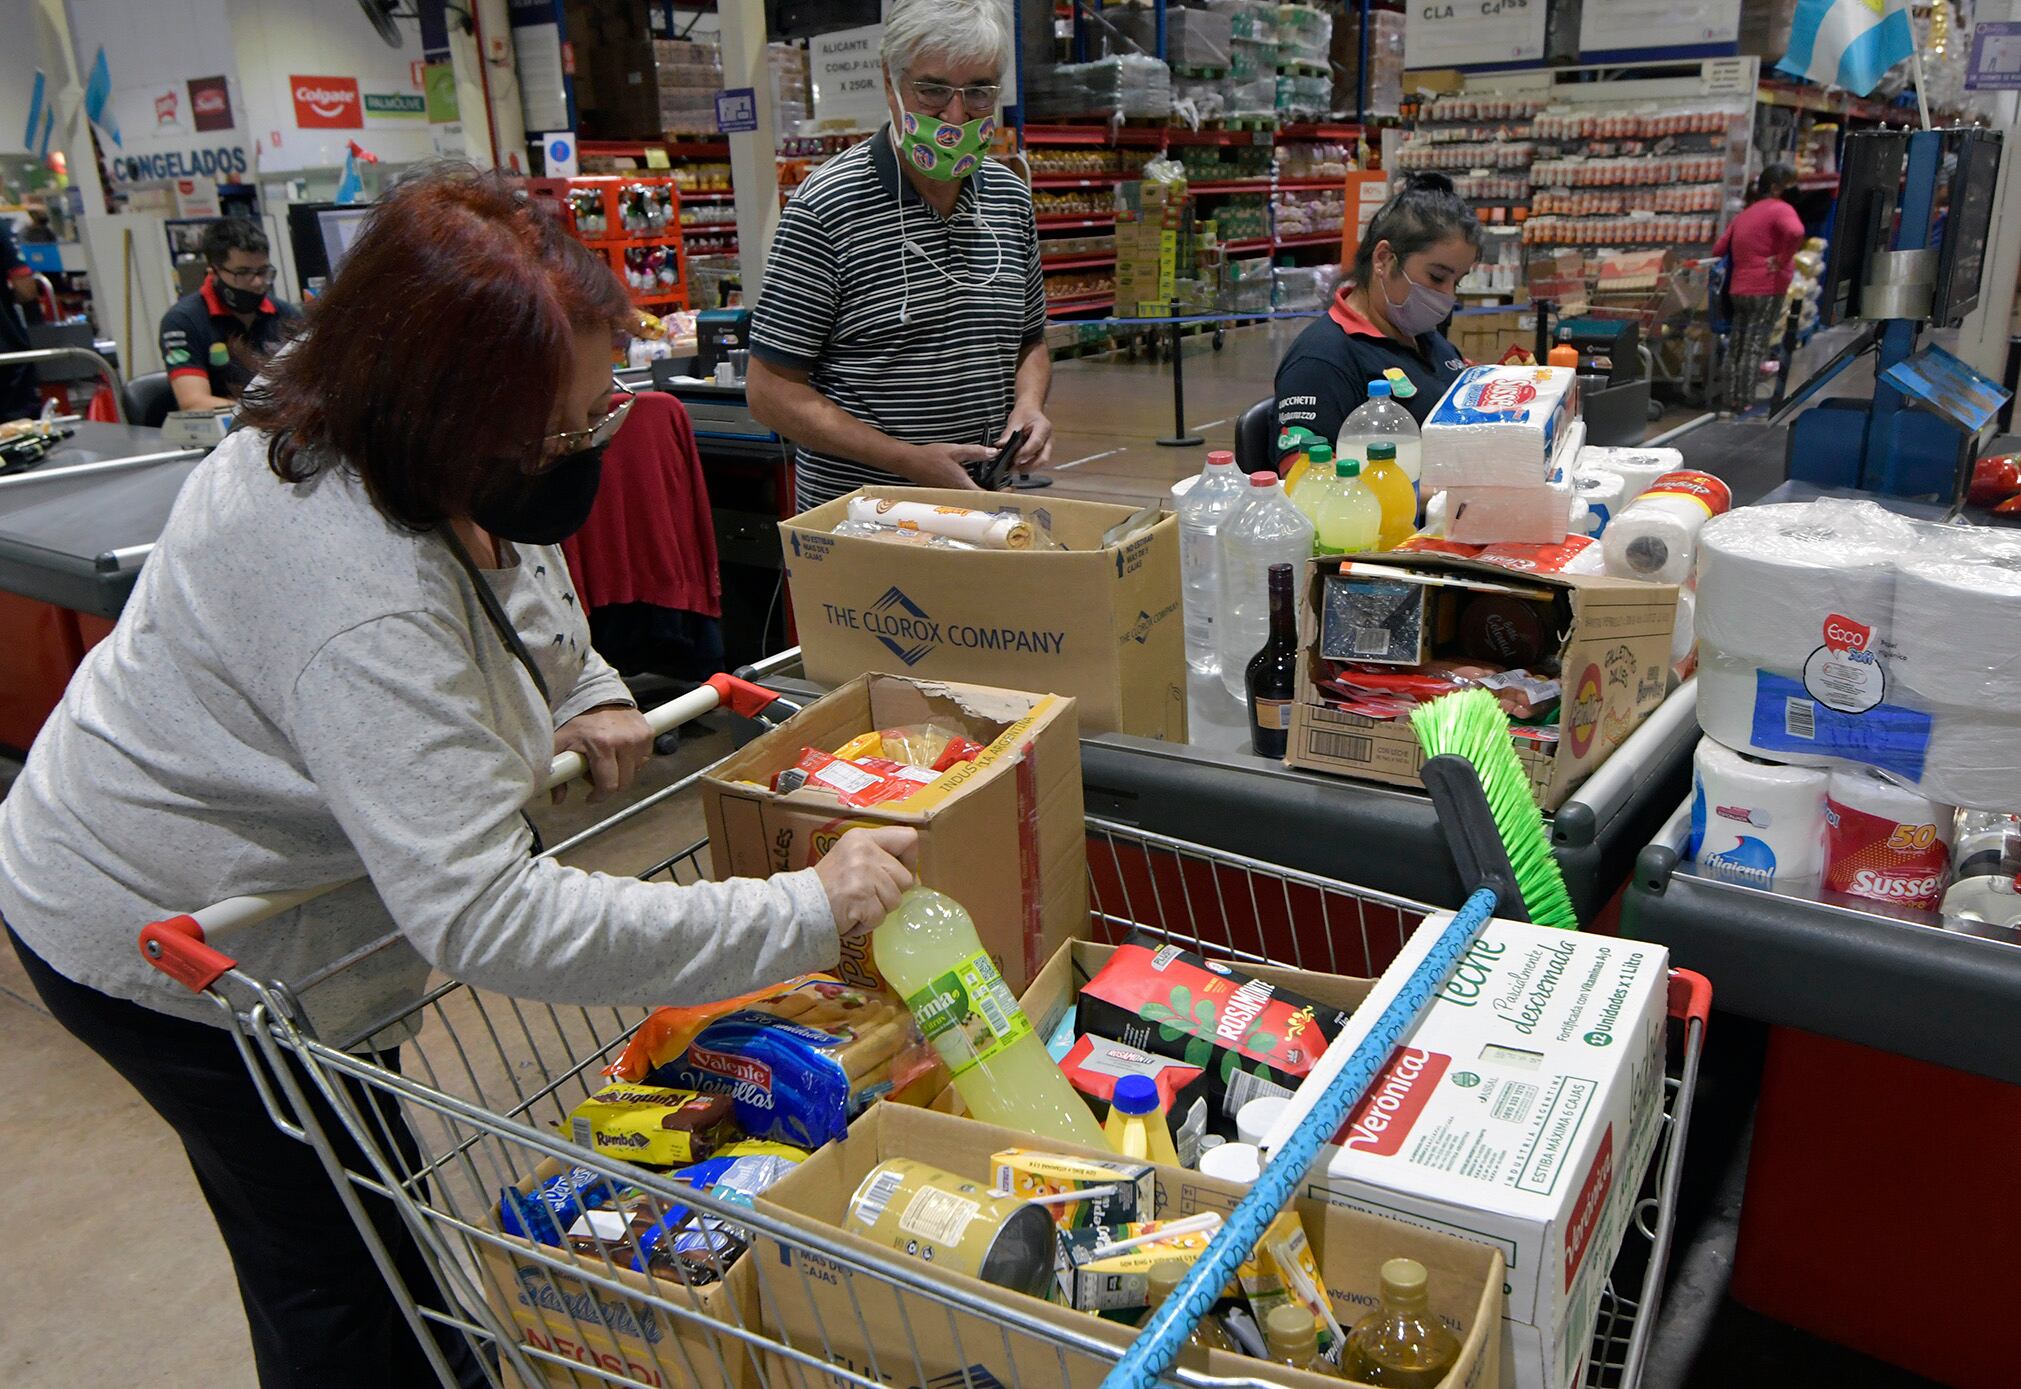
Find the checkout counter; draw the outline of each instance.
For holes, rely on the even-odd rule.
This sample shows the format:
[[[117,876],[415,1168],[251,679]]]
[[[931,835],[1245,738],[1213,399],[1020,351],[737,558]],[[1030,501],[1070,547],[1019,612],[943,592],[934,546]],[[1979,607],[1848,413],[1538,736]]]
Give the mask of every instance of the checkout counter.
[[[59,697],[84,653],[110,630],[133,587],[140,564],[164,526],[177,493],[205,450],[171,445],[160,430],[80,420],[71,435],[31,469],[0,477],[0,746],[24,750]]]

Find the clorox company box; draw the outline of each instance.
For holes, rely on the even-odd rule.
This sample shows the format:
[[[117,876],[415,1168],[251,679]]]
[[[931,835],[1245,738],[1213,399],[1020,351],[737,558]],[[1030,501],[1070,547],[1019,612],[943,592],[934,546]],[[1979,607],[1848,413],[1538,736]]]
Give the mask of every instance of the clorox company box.
[[[1134,515],[1130,507],[1014,494],[869,487],[780,523],[792,608],[807,677],[834,686],[871,671],[1071,695],[1076,699],[1083,731],[1126,733],[1183,743],[1187,738],[1186,679],[1176,517],[1169,513],[1109,544],[1104,536]],[[831,533],[847,516],[852,496],[1018,512],[1067,548],[960,551],[911,546]]]
[[[1503,1380],[1517,1389],[1569,1389],[1591,1341],[1603,1285],[1624,1234],[1661,1127],[1668,989],[1668,953],[1657,945],[1494,920],[1488,925],[1443,991],[1394,1051],[1384,1070],[1308,1175],[1308,1196],[1488,1243],[1501,1251],[1508,1267]]]

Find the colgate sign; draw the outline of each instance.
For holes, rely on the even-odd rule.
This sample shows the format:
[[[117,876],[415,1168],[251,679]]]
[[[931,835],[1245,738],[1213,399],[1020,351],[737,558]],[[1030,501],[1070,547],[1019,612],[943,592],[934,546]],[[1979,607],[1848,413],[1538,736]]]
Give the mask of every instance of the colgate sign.
[[[356,78],[294,75],[290,80],[297,126],[306,129],[360,129],[363,125],[359,84]]]
[[[1387,1156],[1396,1154],[1450,1063],[1449,1056],[1413,1047],[1401,1047],[1394,1053],[1382,1074],[1333,1141],[1349,1150]]]

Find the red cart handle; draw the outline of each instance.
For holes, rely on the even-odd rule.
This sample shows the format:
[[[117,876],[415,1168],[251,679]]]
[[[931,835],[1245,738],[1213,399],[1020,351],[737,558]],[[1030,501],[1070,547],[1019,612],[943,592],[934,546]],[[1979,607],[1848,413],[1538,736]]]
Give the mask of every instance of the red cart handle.
[[[780,696],[762,687],[726,673],[718,673],[705,682],[717,691],[722,703],[743,718],[754,719],[780,700]]]
[[[1672,969],[1670,973],[1668,996],[1668,1012],[1671,1018],[1698,1022],[1702,1032],[1708,1024],[1712,1004],[1713,990],[1709,980],[1699,973],[1685,969]]]
[[[236,967],[236,960],[206,944],[202,927],[195,917],[185,914],[149,924],[139,934],[141,952],[155,967],[198,994],[206,991],[223,975]]]

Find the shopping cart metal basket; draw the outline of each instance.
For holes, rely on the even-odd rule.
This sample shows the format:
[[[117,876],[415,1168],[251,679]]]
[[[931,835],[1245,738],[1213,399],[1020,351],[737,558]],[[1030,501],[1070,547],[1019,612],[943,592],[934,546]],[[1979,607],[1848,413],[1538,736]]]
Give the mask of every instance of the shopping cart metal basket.
[[[413,1004],[344,1038],[319,1037],[305,1020],[304,995],[358,962],[358,954],[293,987],[248,976],[203,939],[289,908],[304,894],[238,901],[147,928],[142,951],[177,979],[210,995],[225,1014],[275,1124],[317,1149],[443,1383],[455,1384],[444,1343],[467,1337],[491,1384],[726,1387],[1096,1385],[1113,1366],[1120,1348],[1041,1303],[1008,1295],[985,1305],[935,1277],[930,1266],[846,1244],[833,1227],[729,1203],[580,1148],[564,1137],[569,1110],[598,1087],[648,1009],[540,1004],[443,979]],[[1087,823],[1091,935],[1113,943],[1143,931],[1226,959],[1372,976],[1399,953],[1426,906],[1091,817]],[[1638,1381],[1658,1309],[1710,989],[1680,971],[1671,985],[1672,1053],[1662,1133],[1594,1338],[1586,1383],[1597,1389],[1625,1389]],[[642,1275],[595,1241],[528,1239],[501,1221],[501,1192],[577,1168],[646,1193],[649,1215],[688,1236],[695,1249],[679,1278]],[[772,695],[723,679],[653,715],[661,729],[727,702],[756,717]],[[705,843],[682,846],[639,869],[647,880],[689,883],[706,877]],[[547,852],[561,856],[692,788],[701,771]],[[783,1334],[768,1313],[790,1299],[831,1309],[812,1336]],[[1257,1361],[1254,1377],[1212,1377],[1181,1367],[1165,1379],[1188,1384],[1270,1384],[1270,1368]],[[399,1241],[418,1246],[428,1279],[400,1276]],[[725,1230],[781,1257],[726,1258]],[[408,1036],[395,1053],[369,1047],[390,1033]],[[830,1295],[814,1304],[814,1280]]]

